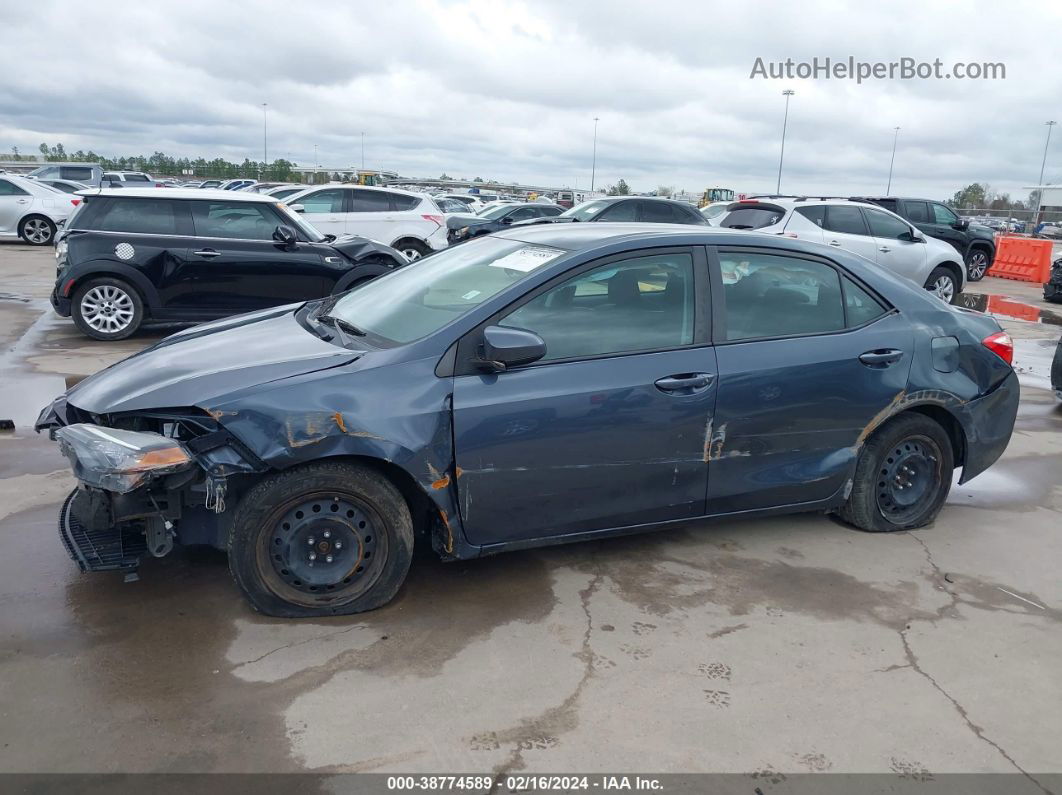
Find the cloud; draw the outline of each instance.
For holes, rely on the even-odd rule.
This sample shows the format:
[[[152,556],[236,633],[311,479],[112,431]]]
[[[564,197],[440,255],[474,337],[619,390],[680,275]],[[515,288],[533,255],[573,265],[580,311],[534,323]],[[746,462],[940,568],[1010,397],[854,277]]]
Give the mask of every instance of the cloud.
[[[970,181],[983,181],[1017,195],[1038,177],[1047,120],[1061,111],[1050,102],[1062,94],[1062,77],[1046,62],[1062,19],[1062,7],[1026,1],[1001,7],[966,3],[753,3],[456,0],[384,3],[166,2],[136,5],[108,0],[87,4],[15,1],[5,10],[6,42],[0,57],[0,151],[34,151],[41,141],[117,155],[164,152],[194,156],[261,159],[263,101],[268,103],[269,155],[312,164],[315,143],[324,166],[358,165],[363,131],[367,164],[415,176],[480,176],[551,185],[589,185],[594,117],[599,117],[597,184],[624,178],[639,190],[666,183],[696,191],[715,184],[742,190],[774,189],[785,88],[796,89],[790,108],[782,189],[793,192],[878,193],[885,189],[894,126],[901,126],[893,184],[899,192],[944,197]],[[748,78],[754,62],[849,57],[867,61],[922,60],[1004,62],[1007,80],[779,81]],[[1062,178],[1062,140],[1049,158],[1048,177]]]

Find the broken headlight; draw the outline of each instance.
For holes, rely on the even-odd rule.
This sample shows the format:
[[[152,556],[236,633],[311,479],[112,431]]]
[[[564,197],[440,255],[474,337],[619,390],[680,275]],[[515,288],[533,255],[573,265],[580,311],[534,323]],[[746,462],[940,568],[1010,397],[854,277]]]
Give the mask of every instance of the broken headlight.
[[[179,471],[192,466],[193,459],[181,443],[156,433],[105,428],[85,423],[77,423],[56,430],[55,435],[62,451],[71,462],[75,476],[88,485],[113,492],[126,493],[135,489],[150,478]]]

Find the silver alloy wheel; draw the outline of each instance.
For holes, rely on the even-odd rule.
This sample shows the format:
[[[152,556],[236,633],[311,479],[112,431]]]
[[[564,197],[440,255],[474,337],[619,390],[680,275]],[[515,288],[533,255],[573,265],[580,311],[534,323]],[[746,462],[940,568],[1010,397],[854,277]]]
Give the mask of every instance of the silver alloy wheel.
[[[976,281],[981,279],[988,268],[988,258],[985,252],[979,250],[971,253],[968,265],[968,273],[970,279]]]
[[[124,290],[116,286],[104,284],[94,287],[85,294],[81,301],[81,314],[84,320],[93,330],[108,334],[118,333],[126,329],[134,319],[134,305],[131,296]]]
[[[52,235],[51,227],[48,221],[38,218],[34,218],[26,221],[23,226],[24,234],[29,241],[35,244],[42,244],[46,243],[51,239]]]
[[[410,262],[414,261],[422,257],[422,253],[417,249],[410,247],[405,247],[399,250]]]
[[[953,278],[948,275],[943,275],[934,281],[930,289],[936,296],[946,303],[950,304],[954,297],[955,293],[955,287]]]

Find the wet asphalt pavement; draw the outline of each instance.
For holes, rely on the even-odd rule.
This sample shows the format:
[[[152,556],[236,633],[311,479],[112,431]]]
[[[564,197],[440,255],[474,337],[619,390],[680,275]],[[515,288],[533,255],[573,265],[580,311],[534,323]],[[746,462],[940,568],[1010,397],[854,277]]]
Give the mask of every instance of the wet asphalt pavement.
[[[369,615],[309,622],[268,619],[251,612],[231,581],[223,553],[192,548],[143,564],[138,583],[124,584],[119,575],[81,575],[57,540],[55,513],[73,481],[55,445],[27,428],[41,407],[70,383],[154,341],[169,330],[152,330],[115,345],[87,341],[46,305],[54,274],[52,251],[0,242],[0,417],[16,420],[15,433],[0,433],[0,771],[448,771],[719,771],[771,775],[806,771],[891,772],[914,777],[947,772],[1062,772],[1062,576],[1062,489],[1062,412],[1044,377],[1060,326],[1034,286],[988,279],[969,290],[1042,311],[1003,323],[1016,337],[1023,392],[1016,433],[1003,459],[987,473],[954,490],[936,525],[912,533],[865,535],[816,515],[699,525],[659,534],[519,553],[449,566],[419,558],[396,602]]]

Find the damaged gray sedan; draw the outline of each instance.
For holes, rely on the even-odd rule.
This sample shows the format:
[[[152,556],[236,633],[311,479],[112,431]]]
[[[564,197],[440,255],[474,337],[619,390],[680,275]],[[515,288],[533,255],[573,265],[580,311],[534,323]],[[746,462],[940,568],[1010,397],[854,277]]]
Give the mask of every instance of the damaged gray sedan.
[[[444,560],[676,526],[698,520],[806,511],[830,512],[863,531],[891,531],[925,526],[940,512],[957,468],[964,483],[995,463],[1011,437],[1019,399],[1010,339],[989,316],[940,304],[925,292],[844,251],[793,239],[685,226],[596,224],[510,229],[434,255],[339,296],[254,313],[185,330],[81,382],[43,410],[36,426],[57,438],[80,483],[59,512],[60,538],[81,569],[135,572],[144,559],[169,553],[175,544],[206,544],[227,550],[233,576],[256,610],[290,617],[353,613],[381,606],[397,595],[411,563],[415,542],[429,543]]]

